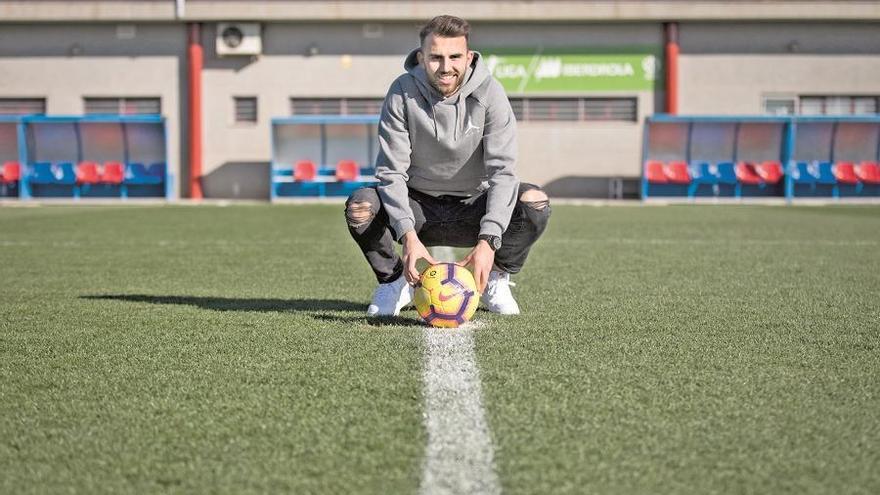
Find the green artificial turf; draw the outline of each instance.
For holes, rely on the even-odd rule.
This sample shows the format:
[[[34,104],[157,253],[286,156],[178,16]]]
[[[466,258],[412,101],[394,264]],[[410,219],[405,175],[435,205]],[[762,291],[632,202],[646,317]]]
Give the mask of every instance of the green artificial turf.
[[[362,314],[374,283],[345,230],[341,207],[205,207],[0,209],[0,252],[3,289],[0,314],[0,493],[144,493],[162,491],[198,493],[412,493],[418,488],[424,439],[421,423],[421,332],[408,321],[369,324]]]
[[[503,483],[507,493],[880,493],[880,212],[876,207],[755,207],[673,206],[652,208],[556,208],[552,224],[516,287],[525,315],[516,321],[500,320],[478,336],[476,349]]]
[[[362,316],[374,284],[371,272],[345,230],[340,205],[257,206],[49,207],[0,209],[0,493],[258,493],[417,493],[426,439],[422,423],[422,333],[412,310],[395,319],[371,321]],[[551,224],[513,288],[525,314],[513,319],[478,312],[487,325],[477,331],[476,351],[502,488],[508,493],[878,493],[880,485],[880,208],[719,206],[605,207],[555,206]]]

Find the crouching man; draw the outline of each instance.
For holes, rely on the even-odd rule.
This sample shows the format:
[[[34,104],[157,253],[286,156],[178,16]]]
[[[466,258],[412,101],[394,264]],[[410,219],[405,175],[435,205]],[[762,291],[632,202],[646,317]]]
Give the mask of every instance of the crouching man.
[[[394,81],[384,101],[379,128],[380,147],[377,159],[378,187],[355,190],[346,203],[346,218],[350,233],[363,252],[379,283],[367,312],[369,316],[396,315],[412,300],[412,286],[418,279],[417,260],[437,263],[425,246],[474,247],[459,264],[471,266],[485,308],[499,314],[519,314],[519,307],[511,292],[510,275],[521,271],[530,249],[544,231],[551,212],[547,195],[537,186],[518,182],[516,175],[516,120],[502,85],[491,76],[480,54],[468,49],[469,23],[454,16],[437,16],[420,31],[421,46],[407,56],[404,66],[407,72]],[[395,253],[395,241],[403,243],[402,258]]]

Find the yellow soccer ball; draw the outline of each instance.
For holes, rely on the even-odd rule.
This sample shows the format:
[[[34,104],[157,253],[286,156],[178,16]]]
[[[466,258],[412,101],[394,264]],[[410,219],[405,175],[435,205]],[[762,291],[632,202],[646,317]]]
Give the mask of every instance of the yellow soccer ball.
[[[480,295],[477,291],[475,280],[469,270],[453,263],[440,263],[429,267],[422,272],[414,290],[414,304],[421,317],[429,324],[436,327],[456,327],[470,320],[474,314],[479,303]]]

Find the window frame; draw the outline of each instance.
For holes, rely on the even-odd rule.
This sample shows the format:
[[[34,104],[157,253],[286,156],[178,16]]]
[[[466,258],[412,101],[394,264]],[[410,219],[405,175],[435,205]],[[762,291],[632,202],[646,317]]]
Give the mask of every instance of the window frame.
[[[353,96],[351,97],[289,97],[289,115],[294,116],[329,115],[369,115],[380,114],[384,103],[384,97]],[[372,105],[377,109],[375,113],[352,112],[348,109],[352,103],[367,106]],[[297,112],[297,105],[310,105],[318,111],[314,112]],[[323,111],[327,108],[331,108],[339,111]]]
[[[83,96],[83,115],[117,115],[122,116],[139,115],[162,116],[162,98],[159,96]],[[144,104],[146,103],[155,104],[156,112],[132,112],[124,111],[130,105]],[[90,109],[90,104],[95,104],[99,102],[109,103],[113,102],[116,109],[114,112],[97,112]]]
[[[0,115],[7,116],[36,115],[47,115],[47,97],[28,97],[0,97]],[[12,111],[10,112],[4,111],[8,103],[10,107],[15,106],[16,101],[22,109],[21,111]],[[35,112],[25,110],[29,104],[35,104],[41,107],[41,111]]]
[[[778,115],[769,113],[767,107],[767,102],[774,100],[789,100],[793,102],[793,111],[792,116],[845,116],[862,115],[873,116],[880,115],[880,95],[831,94],[815,94],[781,95],[768,94],[762,96],[762,103],[761,110],[764,115]],[[848,111],[844,113],[829,113],[829,108],[832,103],[840,103],[847,100]],[[856,112],[859,102],[865,103],[872,99],[874,112]],[[809,105],[816,105],[819,111],[807,113],[803,110]]]
[[[534,95],[514,94],[508,97],[518,122],[534,124],[539,123],[578,123],[582,124],[609,123],[615,123],[638,124],[640,116],[638,95],[542,95]],[[577,105],[576,116],[572,118],[534,118],[532,112],[532,105],[536,102],[569,102]],[[609,114],[608,118],[591,118],[601,107],[592,103],[606,102],[605,114]],[[625,104],[626,108],[614,108],[615,104]],[[620,112],[615,116],[615,111]]]
[[[258,124],[259,120],[259,97],[254,95],[232,95],[233,104],[232,121],[234,125],[251,126]],[[240,111],[239,103],[252,103],[253,119],[242,119]]]

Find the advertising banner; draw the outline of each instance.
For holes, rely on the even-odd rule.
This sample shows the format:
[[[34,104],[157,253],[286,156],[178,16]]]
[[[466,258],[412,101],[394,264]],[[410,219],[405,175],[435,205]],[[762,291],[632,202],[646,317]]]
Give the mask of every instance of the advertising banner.
[[[492,74],[503,86],[508,93],[596,92],[621,91],[648,91],[661,89],[663,80],[659,55],[646,50],[642,52],[602,53],[555,53],[551,52],[528,54],[521,53],[501,54],[488,51],[481,51]]]

